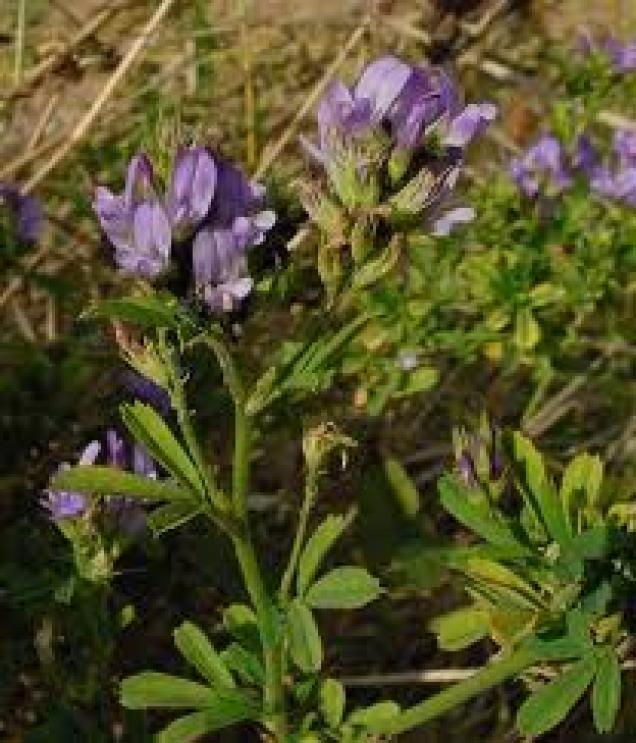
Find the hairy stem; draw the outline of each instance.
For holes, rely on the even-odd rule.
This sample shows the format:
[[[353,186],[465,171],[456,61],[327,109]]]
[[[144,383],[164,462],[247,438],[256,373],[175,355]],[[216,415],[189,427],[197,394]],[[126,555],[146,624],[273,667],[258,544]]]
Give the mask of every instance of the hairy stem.
[[[283,602],[288,601],[292,581],[296,570],[302,547],[304,543],[307,530],[309,517],[315,501],[317,493],[317,473],[310,470],[307,475],[303,501],[299,515],[299,519],[288,563],[282,578],[280,588],[280,595]]]
[[[461,704],[512,677],[517,675],[537,662],[538,658],[537,653],[525,647],[503,658],[490,664],[469,678],[446,689],[418,704],[406,710],[396,717],[386,722],[378,731],[386,734],[397,735],[422,725],[448,712]]]
[[[265,670],[265,720],[275,740],[280,743],[284,743],[286,736],[286,723],[284,699],[282,647],[279,639],[273,641],[268,632],[263,629],[270,624],[272,613],[271,604],[250,534],[247,504],[247,497],[249,485],[250,459],[251,421],[245,411],[243,401],[235,399],[235,434],[232,500],[234,515],[242,525],[241,533],[232,539],[246,587],[259,619],[264,654]]]

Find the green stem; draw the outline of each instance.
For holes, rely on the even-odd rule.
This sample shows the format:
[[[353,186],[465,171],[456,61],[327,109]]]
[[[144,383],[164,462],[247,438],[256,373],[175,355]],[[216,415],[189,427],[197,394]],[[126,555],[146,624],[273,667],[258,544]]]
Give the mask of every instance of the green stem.
[[[233,538],[234,547],[246,587],[259,619],[265,666],[265,683],[264,698],[267,724],[276,741],[284,743],[286,736],[286,723],[284,697],[282,644],[279,639],[271,640],[279,634],[275,631],[271,633],[265,630],[271,624],[272,608],[250,534],[247,504],[247,497],[249,486],[251,429],[250,418],[245,411],[243,401],[235,399],[235,439],[233,469],[233,482],[232,499],[234,514],[243,527],[240,534]]]
[[[209,466],[206,461],[193,425],[187,402],[180,365],[171,353],[169,365],[169,370],[171,377],[171,402],[176,414],[178,423],[187,447],[196,467],[204,481],[207,490],[210,503],[216,507],[223,507],[222,502]]]
[[[317,473],[310,470],[307,475],[303,501],[299,515],[298,524],[295,535],[289,560],[281,581],[280,590],[281,601],[285,602],[288,600],[292,582],[304,542],[307,530],[309,517],[315,501],[317,493]]]
[[[522,648],[508,656],[489,665],[464,681],[460,682],[445,690],[406,710],[399,715],[378,728],[378,732],[393,735],[397,735],[422,725],[448,712],[461,704],[512,677],[517,675],[537,662],[538,658],[536,652],[526,648]]]

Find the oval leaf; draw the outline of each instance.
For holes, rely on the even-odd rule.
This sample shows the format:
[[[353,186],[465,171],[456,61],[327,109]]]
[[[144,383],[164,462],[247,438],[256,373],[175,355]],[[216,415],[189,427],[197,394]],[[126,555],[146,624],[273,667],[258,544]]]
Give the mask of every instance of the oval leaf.
[[[174,721],[157,735],[157,743],[186,743],[197,740],[205,734],[219,730],[244,721],[258,719],[260,712],[260,705],[254,700],[241,692],[235,691],[231,693],[225,692],[217,697],[213,705],[202,710],[180,718]]]
[[[173,633],[175,644],[184,657],[212,686],[235,687],[233,678],[214,647],[201,629],[189,621],[184,621]]]
[[[293,660],[300,670],[306,673],[316,672],[320,670],[323,659],[323,651],[321,638],[313,616],[308,607],[297,598],[291,603],[288,615],[288,633],[290,645],[290,653]]]
[[[355,710],[349,717],[347,721],[350,725],[362,727],[372,732],[377,731],[382,732],[384,723],[396,717],[400,714],[400,707],[396,702],[390,701],[382,701],[365,708]]]
[[[335,569],[324,576],[311,586],[305,597],[307,603],[310,607],[318,609],[355,609],[363,606],[378,598],[381,592],[380,582],[361,567],[346,566]]]
[[[320,524],[307,542],[300,557],[297,576],[297,592],[299,596],[303,596],[312,581],[324,558],[335,542],[342,534],[347,525],[345,517],[338,515],[330,515]]]
[[[517,715],[517,725],[522,734],[527,735],[538,736],[550,730],[564,720],[566,716],[583,695],[591,682],[595,671],[595,665],[593,657],[587,657],[574,665],[553,681],[544,686],[529,697],[521,707]]]
[[[430,624],[431,630],[436,634],[439,647],[444,650],[455,651],[463,649],[489,635],[490,630],[489,615],[485,610],[471,606],[458,609],[436,618]]]
[[[322,683],[320,690],[320,709],[323,717],[327,724],[332,728],[337,728],[342,721],[344,713],[346,701],[346,694],[343,685],[335,679],[329,678]]]
[[[202,684],[161,672],[146,671],[124,679],[121,684],[120,695],[122,705],[129,709],[144,709],[156,707],[175,708],[200,708],[210,706],[216,698],[213,690]]]
[[[611,646],[600,650],[597,657],[597,670],[592,693],[592,707],[594,723],[597,731],[602,734],[608,733],[612,731],[619,708],[621,697],[621,671],[619,661],[615,650]]]

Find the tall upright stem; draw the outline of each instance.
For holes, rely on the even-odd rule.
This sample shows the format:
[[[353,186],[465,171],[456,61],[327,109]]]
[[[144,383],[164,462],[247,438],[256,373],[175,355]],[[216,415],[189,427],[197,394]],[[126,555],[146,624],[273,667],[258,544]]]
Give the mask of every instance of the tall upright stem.
[[[265,720],[277,743],[284,743],[286,736],[286,723],[284,697],[282,648],[280,640],[274,639],[263,629],[269,625],[272,612],[271,604],[250,534],[247,505],[247,496],[249,485],[251,428],[249,416],[245,412],[243,401],[235,399],[235,430],[232,503],[235,516],[242,525],[241,533],[232,539],[246,587],[259,618],[265,665]]]
[[[394,718],[386,722],[378,732],[393,735],[397,735],[422,725],[446,713],[461,704],[527,669],[538,661],[537,653],[526,648],[522,648],[506,657],[492,663],[469,678],[446,689],[418,704],[406,710]]]

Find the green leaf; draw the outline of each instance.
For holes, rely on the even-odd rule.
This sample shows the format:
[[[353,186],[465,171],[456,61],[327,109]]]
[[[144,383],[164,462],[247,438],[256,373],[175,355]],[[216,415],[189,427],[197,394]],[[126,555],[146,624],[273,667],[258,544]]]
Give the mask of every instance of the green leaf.
[[[260,686],[264,683],[265,677],[265,672],[260,658],[254,653],[248,650],[237,643],[231,643],[227,648],[222,651],[220,655],[223,662],[228,668],[241,678],[244,683]]]
[[[445,476],[439,481],[438,486],[442,506],[464,526],[487,541],[494,545],[514,549],[520,556],[528,554],[528,549],[519,542],[505,519],[493,511],[487,503],[476,503],[455,478]]]
[[[351,566],[345,566],[333,570],[321,578],[309,588],[305,596],[306,602],[310,607],[320,609],[355,609],[363,606],[378,598],[381,592],[380,582],[363,568]]]
[[[252,609],[246,605],[242,604],[232,604],[225,609],[223,613],[223,624],[228,633],[244,647],[258,653],[261,653],[261,640],[256,616]]]
[[[191,520],[201,513],[201,506],[195,502],[173,502],[156,508],[147,515],[146,520],[149,527],[156,536],[179,527]]]
[[[321,685],[319,694],[320,700],[320,710],[323,717],[328,726],[332,728],[336,728],[341,724],[344,713],[346,701],[346,693],[342,684],[334,678],[326,678]]]
[[[352,287],[357,290],[367,288],[373,284],[393,270],[399,261],[401,253],[401,242],[394,238],[379,256],[365,262],[364,265],[355,271],[353,276]]]
[[[347,521],[345,517],[340,515],[329,515],[316,529],[306,544],[299,559],[296,581],[298,595],[303,596],[314,578],[324,558],[333,545],[346,529]]]
[[[383,732],[383,724],[399,715],[400,711],[399,705],[395,702],[387,700],[369,706],[365,708],[355,710],[347,719],[347,723],[354,726],[362,727],[371,732],[377,731],[378,732]]]
[[[448,613],[434,619],[430,624],[430,630],[436,634],[439,647],[444,650],[449,651],[461,650],[488,636],[490,632],[489,616],[485,610],[472,606],[468,606]]]
[[[202,710],[177,719],[157,734],[157,743],[186,743],[200,739],[203,735],[249,720],[256,720],[260,715],[260,705],[254,700],[241,692],[235,691],[231,694],[224,693],[218,697],[212,706]]]
[[[594,506],[598,501],[603,475],[603,464],[600,457],[583,453],[570,461],[563,475],[560,494],[567,516],[571,523],[575,523],[576,514],[582,510],[584,506]]]
[[[621,697],[621,670],[619,661],[614,647],[602,647],[597,652],[597,669],[592,692],[592,709],[595,728],[601,735],[612,731],[620,705]]]
[[[309,608],[299,599],[295,599],[290,606],[288,614],[288,633],[291,657],[300,670],[306,673],[318,672],[322,666],[323,656],[322,641],[314,618]]]
[[[575,664],[557,678],[532,694],[522,705],[517,715],[517,724],[521,733],[525,735],[539,736],[561,723],[583,695],[590,684],[595,672],[595,658],[588,656]]]
[[[412,519],[416,517],[420,507],[420,497],[417,488],[408,474],[400,462],[392,457],[385,457],[383,460],[384,471],[392,492],[402,511],[407,518]]]
[[[149,294],[145,296],[110,299],[99,302],[84,313],[82,317],[116,319],[149,328],[166,328],[175,330],[192,322],[177,301],[169,294]]]
[[[184,621],[173,633],[175,645],[187,661],[214,687],[218,686],[234,688],[236,684],[229,671],[221,659],[218,653],[201,629],[189,621]]]
[[[571,535],[569,525],[566,519],[564,507],[561,499],[547,476],[542,457],[530,440],[517,431],[513,437],[513,447],[515,459],[525,470],[525,479],[528,486],[532,506],[544,525],[551,538],[563,547],[567,545]]]
[[[216,699],[215,692],[209,687],[193,681],[164,673],[151,671],[145,671],[122,680],[120,691],[121,704],[125,707],[131,709],[146,709],[155,707],[176,708],[202,708],[212,705]]]
[[[121,415],[124,423],[134,437],[147,448],[150,455],[178,480],[191,488],[202,497],[205,497],[205,486],[196,467],[159,414],[150,406],[135,400],[134,404],[125,404],[121,406]]]
[[[439,374],[438,370],[432,367],[420,367],[406,375],[406,382],[398,392],[394,394],[394,397],[401,398],[427,391],[433,388],[437,383],[439,379]]]
[[[174,501],[184,505],[192,506],[192,496],[190,492],[171,482],[152,479],[121,470],[117,468],[97,465],[79,465],[61,471],[52,479],[51,488],[57,490],[70,490],[99,496],[116,495],[155,501]]]
[[[520,349],[526,351],[530,351],[536,346],[540,339],[541,335],[541,330],[530,308],[524,307],[518,311],[515,322],[514,341],[515,345]]]

